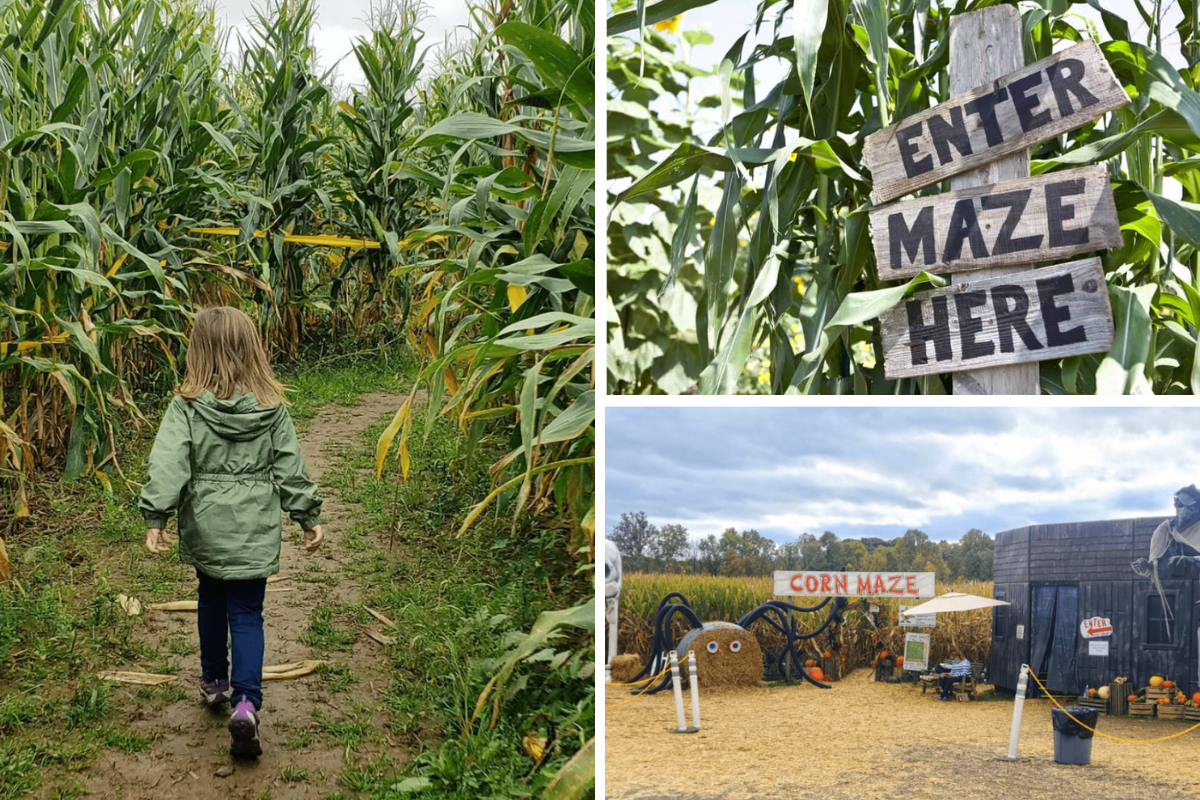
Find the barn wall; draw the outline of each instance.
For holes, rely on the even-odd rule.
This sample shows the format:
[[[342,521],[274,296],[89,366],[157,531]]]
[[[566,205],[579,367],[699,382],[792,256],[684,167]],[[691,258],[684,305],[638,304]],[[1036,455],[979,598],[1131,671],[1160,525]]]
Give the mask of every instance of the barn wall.
[[[1134,688],[1145,686],[1152,674],[1164,674],[1177,682],[1188,695],[1200,689],[1200,593],[1197,589],[1194,568],[1183,564],[1172,567],[1160,562],[1159,573],[1165,591],[1177,593],[1176,617],[1171,629],[1179,631],[1175,645],[1167,647],[1144,646],[1143,639],[1148,599],[1158,597],[1150,581],[1137,577],[1130,564],[1149,555],[1152,533],[1167,517],[1030,526],[996,534],[995,593],[1012,604],[1002,632],[994,632],[991,662],[992,677],[998,688],[1014,692],[1021,664],[1030,658],[1032,596],[1034,584],[1077,585],[1079,589],[1077,624],[1092,616],[1109,617],[1114,624],[1107,657],[1090,656],[1088,640],[1076,637],[1077,674],[1081,688],[1101,686],[1119,675],[1129,678]],[[1025,640],[1016,640],[1016,625],[1025,625]]]
[[[1029,646],[1029,632],[1030,587],[1028,583],[997,583],[994,590],[996,598],[1008,601],[1007,613],[997,618],[1004,622],[994,627],[992,652],[989,670],[991,680],[997,687],[1014,693],[1021,666],[1028,658]],[[1026,632],[1025,638],[1017,640],[1017,625],[1023,625]]]

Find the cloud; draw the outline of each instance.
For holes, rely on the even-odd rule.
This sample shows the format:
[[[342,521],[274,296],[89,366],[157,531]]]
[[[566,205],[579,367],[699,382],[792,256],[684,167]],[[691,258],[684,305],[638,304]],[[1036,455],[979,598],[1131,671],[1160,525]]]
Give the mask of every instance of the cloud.
[[[892,538],[915,526],[938,540],[957,540],[971,527],[993,533],[1029,524],[1170,514],[1173,491],[1200,479],[1187,456],[1200,445],[1200,409],[1022,408],[611,408],[605,414],[605,525],[610,531],[622,512],[644,511],[653,522],[683,524],[695,539],[731,527],[756,530],[779,542],[793,540],[800,534],[831,530],[844,538],[868,536]]]

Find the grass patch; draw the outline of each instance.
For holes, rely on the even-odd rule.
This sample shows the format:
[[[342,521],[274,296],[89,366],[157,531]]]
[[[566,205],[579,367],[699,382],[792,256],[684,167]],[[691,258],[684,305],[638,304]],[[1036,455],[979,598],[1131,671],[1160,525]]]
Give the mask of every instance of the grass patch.
[[[291,765],[281,768],[280,776],[283,781],[290,783],[294,783],[303,782],[307,780],[309,773],[307,769],[302,768]]]
[[[976,702],[988,702],[993,701],[1012,702],[1016,699],[1014,695],[998,691],[994,689],[986,689],[978,693],[976,697]]]
[[[347,607],[341,604],[321,603],[314,607],[310,614],[310,624],[300,637],[301,642],[321,653],[346,650],[354,643],[357,637],[356,632],[337,623],[335,619],[347,616]]]

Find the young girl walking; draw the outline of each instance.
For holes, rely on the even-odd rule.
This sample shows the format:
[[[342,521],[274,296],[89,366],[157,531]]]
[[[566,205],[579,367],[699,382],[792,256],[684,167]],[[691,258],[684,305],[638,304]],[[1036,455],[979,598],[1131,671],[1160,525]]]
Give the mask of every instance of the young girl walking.
[[[262,753],[258,732],[264,653],[263,608],[266,579],[279,571],[283,510],[303,529],[305,552],[314,553],[323,540],[320,516],[322,501],[308,475],[295,431],[283,397],[284,387],[275,379],[257,329],[247,315],[231,306],[203,309],[196,315],[187,350],[185,376],[164,416],[150,455],[147,481],[138,504],[147,527],[145,547],[153,554],[168,553],[172,540],[164,529],[172,513],[178,518],[180,560],[195,567],[199,583],[198,618],[203,697],[213,709],[232,703],[230,755],[254,758]],[[226,644],[231,641],[232,673]]]

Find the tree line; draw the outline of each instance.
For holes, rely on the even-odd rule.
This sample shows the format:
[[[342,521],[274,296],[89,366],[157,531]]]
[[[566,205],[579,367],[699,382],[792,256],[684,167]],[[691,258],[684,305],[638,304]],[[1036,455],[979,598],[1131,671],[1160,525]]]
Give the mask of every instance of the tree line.
[[[993,580],[994,540],[978,529],[971,529],[957,542],[935,542],[919,529],[908,529],[902,536],[889,540],[880,538],[842,539],[829,530],[818,536],[804,532],[793,542],[777,543],[752,529],[739,532],[731,526],[719,536],[714,534],[692,541],[685,526],[670,523],[657,526],[651,523],[643,512],[625,513],[607,536],[621,551],[624,572],[672,572],[729,576],[763,576],[778,570],[919,571],[935,573],[943,581],[959,579]]]

